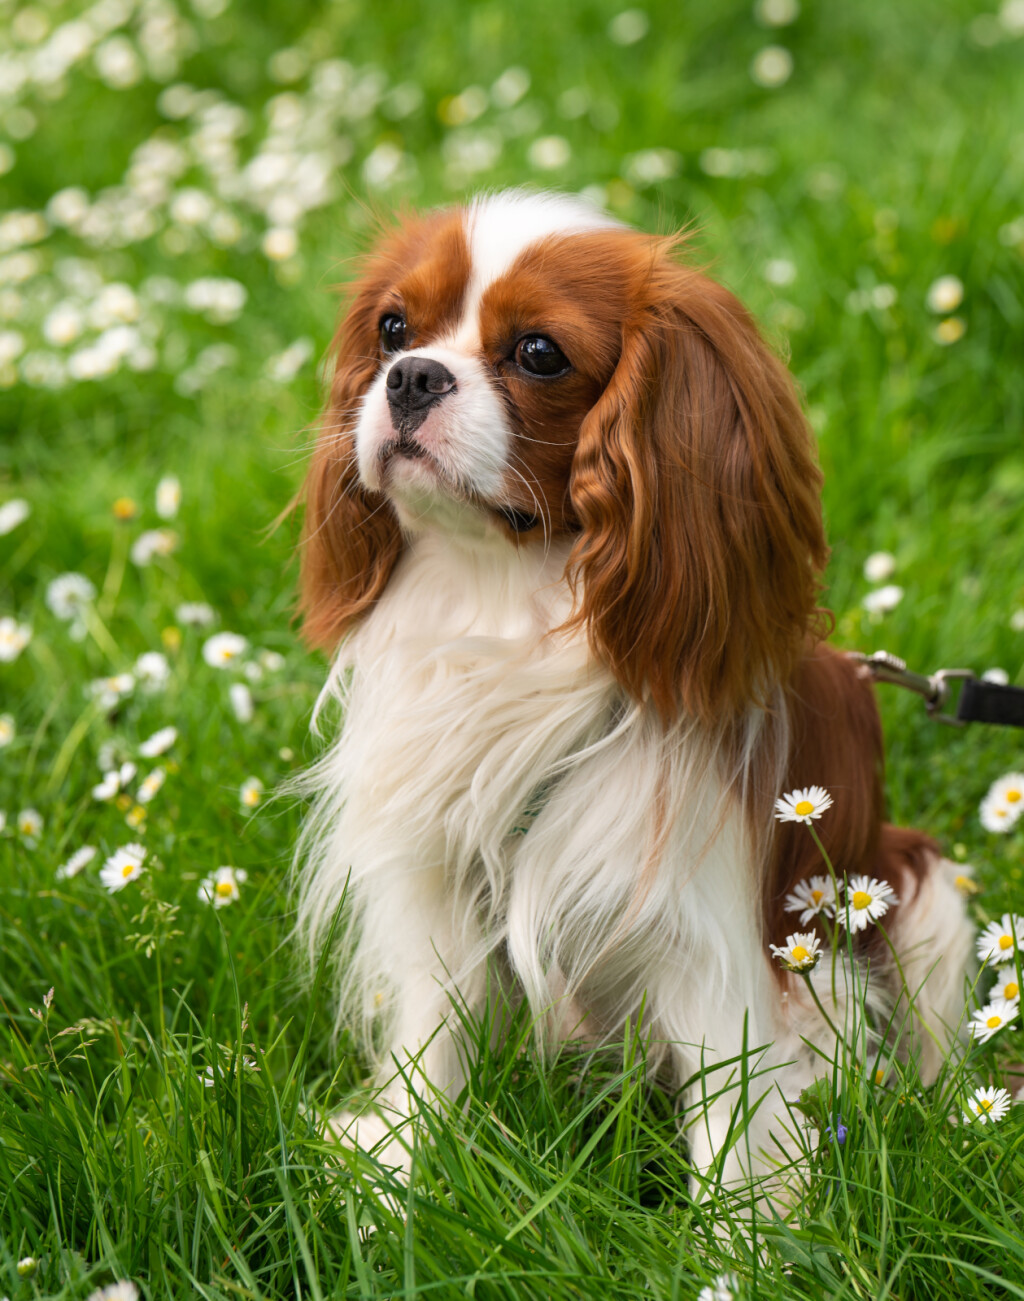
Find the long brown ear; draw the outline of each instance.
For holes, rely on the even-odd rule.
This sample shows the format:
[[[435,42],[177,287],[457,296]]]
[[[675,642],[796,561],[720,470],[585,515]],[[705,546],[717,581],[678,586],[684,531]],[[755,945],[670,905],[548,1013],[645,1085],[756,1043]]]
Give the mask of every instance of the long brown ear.
[[[387,499],[364,488],[358,478],[354,433],[361,398],[376,374],[376,286],[366,283],[336,333],[332,351],[337,355],[329,401],[321,421],[319,438],[302,492],[306,510],[301,545],[300,608],[304,637],[310,645],[332,652],[355,619],[381,594],[402,548],[399,524]]]
[[[824,621],[817,609],[818,574],[827,557],[820,510],[821,476],[790,374],[766,347],[748,313],[727,290],[672,260],[670,241],[651,241],[653,263],[624,330],[621,357],[610,384],[582,426],[569,492],[582,527],[568,569],[577,594],[576,622],[585,624],[594,649],[634,698],[650,697],[665,720],[684,712],[711,725],[725,723],[750,702],[766,703],[776,683],[786,683],[803,650],[806,634]]]

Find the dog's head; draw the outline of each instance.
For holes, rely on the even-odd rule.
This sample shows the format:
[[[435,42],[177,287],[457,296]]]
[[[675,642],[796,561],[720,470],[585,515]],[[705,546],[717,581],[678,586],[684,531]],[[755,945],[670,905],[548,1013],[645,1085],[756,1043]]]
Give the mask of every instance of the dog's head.
[[[441,529],[463,545],[542,547],[561,535],[573,540],[566,574],[577,596],[574,623],[585,628],[595,652],[634,698],[650,698],[664,718],[684,711],[710,724],[727,718],[787,680],[816,618],[817,575],[827,556],[820,515],[820,473],[790,375],[765,346],[747,312],[727,290],[675,259],[679,239],[639,234],[569,197],[512,192],[400,222],[370,254],[335,342],[337,365],[307,486],[301,603],[308,640],[329,650],[381,594],[402,548],[422,529]]]

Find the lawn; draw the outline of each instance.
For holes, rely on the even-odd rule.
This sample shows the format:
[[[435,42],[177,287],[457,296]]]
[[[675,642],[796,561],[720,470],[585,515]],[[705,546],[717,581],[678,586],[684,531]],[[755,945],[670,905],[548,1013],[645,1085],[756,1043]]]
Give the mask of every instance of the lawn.
[[[303,809],[278,788],[317,754],[308,721],[326,665],[300,647],[293,621],[296,521],[274,524],[297,488],[316,429],[322,365],[343,287],[379,213],[515,183],[579,191],[645,229],[693,228],[692,254],[746,300],[797,374],[820,445],[833,558],[826,578],[840,646],[897,652],[922,671],[964,665],[1024,683],[1024,11],[1018,0],[990,12],[970,0],[716,3],[498,2],[135,0],[7,4],[0,5],[0,804],[0,1297],[82,1297],[122,1279],[148,1297],[698,1297],[847,1298],[1024,1297],[1024,1108],[990,1125],[962,1123],[961,1103],[974,1086],[1012,1083],[1019,1027],[971,1048],[926,1092],[907,1066],[831,1075],[808,1101],[803,1199],[789,1220],[754,1214],[739,1192],[692,1200],[670,1101],[646,1075],[638,1036],[618,1060],[538,1062],[521,1012],[496,1050],[485,1026],[466,1024],[478,1047],[464,1107],[426,1118],[413,1185],[391,1187],[370,1159],[325,1142],[319,1119],[366,1084],[358,1043],[332,1043],[330,988],[298,978],[287,876]],[[882,687],[892,819],[925,827],[974,872],[978,927],[1024,904],[1024,819],[1003,835],[983,827],[978,806],[994,780],[1024,768],[1024,732],[936,726],[913,698]]]

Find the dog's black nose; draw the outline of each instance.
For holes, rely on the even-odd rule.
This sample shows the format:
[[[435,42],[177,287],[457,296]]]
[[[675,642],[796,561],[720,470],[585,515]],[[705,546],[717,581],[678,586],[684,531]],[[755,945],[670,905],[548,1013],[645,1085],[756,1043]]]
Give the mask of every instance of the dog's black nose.
[[[386,394],[394,426],[404,433],[411,433],[422,423],[431,407],[456,388],[455,378],[441,362],[427,357],[408,356],[395,363],[388,372],[386,379]]]

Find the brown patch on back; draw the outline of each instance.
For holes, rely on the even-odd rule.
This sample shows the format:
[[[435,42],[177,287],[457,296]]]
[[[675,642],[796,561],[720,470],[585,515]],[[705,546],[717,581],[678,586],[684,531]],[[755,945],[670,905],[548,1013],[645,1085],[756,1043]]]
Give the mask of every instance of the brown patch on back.
[[[861,873],[889,881],[901,902],[909,902],[938,848],[920,832],[883,824],[883,736],[872,685],[860,676],[856,664],[839,652],[820,645],[806,654],[788,691],[791,737],[784,791],[821,784],[829,791],[835,803],[813,824],[834,866],[838,880]],[[775,822],[763,895],[763,916],[766,941],[782,945],[788,933],[816,928],[799,924],[799,914],[784,911],[785,896],[801,881],[828,871],[806,825]],[[854,937],[856,951],[871,957],[884,957],[888,951],[878,927],[869,927]],[[899,904],[883,924],[899,925]],[[818,934],[827,939],[823,926],[817,926]],[[762,803],[758,817],[767,816]]]

